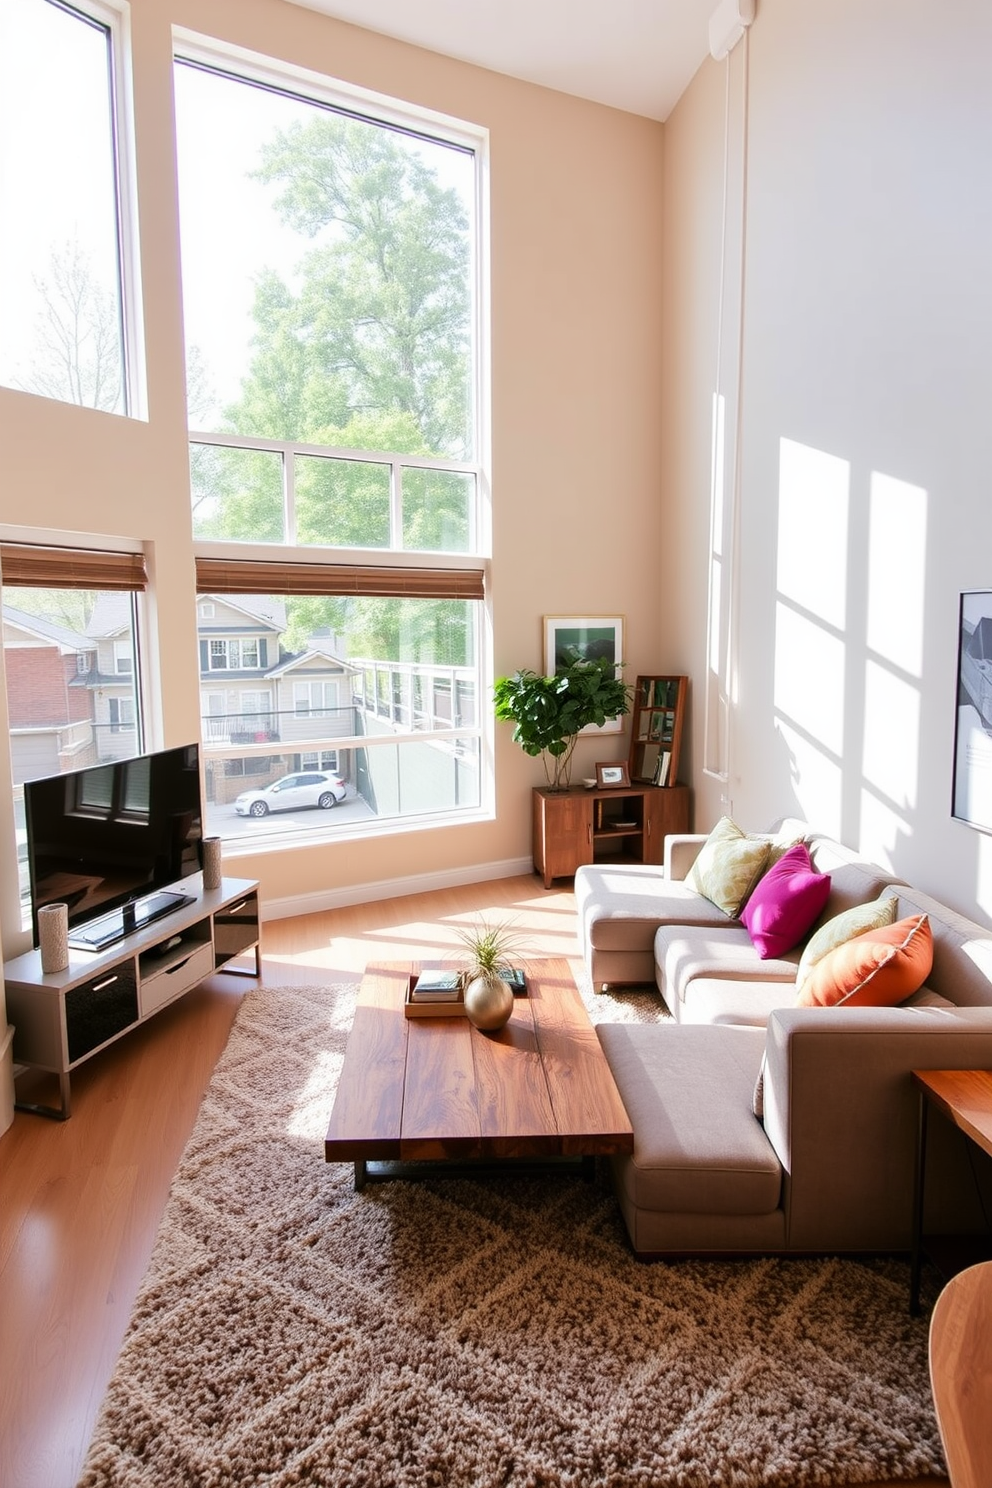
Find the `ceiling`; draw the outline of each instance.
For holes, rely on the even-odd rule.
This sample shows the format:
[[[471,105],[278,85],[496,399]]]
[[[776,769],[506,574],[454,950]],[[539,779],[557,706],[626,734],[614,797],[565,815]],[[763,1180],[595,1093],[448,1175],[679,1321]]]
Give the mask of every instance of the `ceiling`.
[[[708,22],[717,0],[291,0],[304,7],[508,75],[658,120],[665,120],[708,52]]]

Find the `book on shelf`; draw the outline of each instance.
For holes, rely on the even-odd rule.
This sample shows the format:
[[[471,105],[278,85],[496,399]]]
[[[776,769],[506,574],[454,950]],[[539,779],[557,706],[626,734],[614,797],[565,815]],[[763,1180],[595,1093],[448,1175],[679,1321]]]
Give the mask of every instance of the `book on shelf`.
[[[658,759],[653,782],[655,785],[662,786],[667,785],[670,770],[671,760],[671,751],[667,750],[662,750]]]
[[[661,752],[661,748],[659,744],[650,743],[642,745],[640,769],[638,773],[638,778],[647,781],[653,781]]]

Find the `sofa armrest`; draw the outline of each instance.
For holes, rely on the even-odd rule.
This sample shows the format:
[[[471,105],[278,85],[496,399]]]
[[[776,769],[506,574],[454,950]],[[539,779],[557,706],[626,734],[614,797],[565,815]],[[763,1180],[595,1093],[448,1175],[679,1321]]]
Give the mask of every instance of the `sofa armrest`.
[[[901,1249],[910,1246],[919,1098],[909,1075],[916,1068],[992,1068],[992,1007],[940,1008],[783,1008],[770,1013],[766,1034],[763,1124],[787,1175],[788,1241],[790,1248]],[[974,1186],[950,1131],[935,1135],[943,1144],[939,1160],[931,1164],[941,1179],[929,1198],[943,1229],[971,1228],[976,1214]]]
[[[670,880],[684,880],[694,864],[702,846],[707,840],[707,834],[668,834],[665,839],[664,862],[665,877]]]

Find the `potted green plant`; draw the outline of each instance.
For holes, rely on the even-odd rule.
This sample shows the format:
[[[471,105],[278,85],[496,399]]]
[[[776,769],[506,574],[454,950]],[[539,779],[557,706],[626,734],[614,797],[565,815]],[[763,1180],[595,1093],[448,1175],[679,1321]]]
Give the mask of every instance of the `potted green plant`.
[[[510,922],[489,922],[482,920],[477,925],[458,929],[457,934],[467,953],[461,974],[466,1015],[476,1028],[486,1032],[498,1030],[508,1021],[513,1009],[514,994],[511,985],[499,974],[512,968],[513,960],[519,953],[521,939]]]
[[[514,723],[513,739],[531,756],[541,755],[549,787],[556,791],[568,788],[572,755],[579,732],[589,724],[601,725],[630,711],[629,693],[612,660],[601,658],[576,662],[547,678],[525,668],[494,682],[495,718]]]

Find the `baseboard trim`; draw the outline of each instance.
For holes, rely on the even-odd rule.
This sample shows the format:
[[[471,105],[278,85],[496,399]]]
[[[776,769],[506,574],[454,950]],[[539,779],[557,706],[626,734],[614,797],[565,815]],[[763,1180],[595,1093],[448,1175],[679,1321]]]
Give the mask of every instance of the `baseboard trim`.
[[[424,874],[419,874],[277,899],[262,898],[260,905],[262,921],[280,919],[464,885],[533,873],[533,861],[529,857]]]

